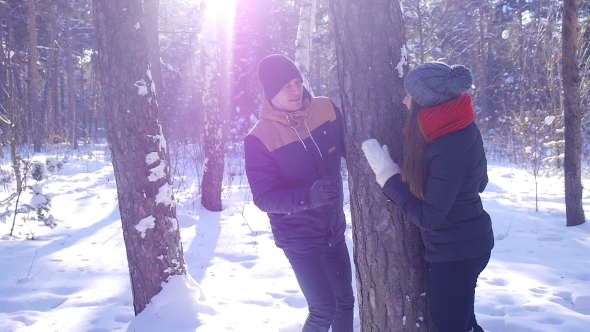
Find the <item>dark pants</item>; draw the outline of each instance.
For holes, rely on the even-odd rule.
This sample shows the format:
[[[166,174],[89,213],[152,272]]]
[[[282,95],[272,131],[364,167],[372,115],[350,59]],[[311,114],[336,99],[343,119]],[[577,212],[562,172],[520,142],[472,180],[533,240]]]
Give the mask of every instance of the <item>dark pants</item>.
[[[488,263],[490,258],[490,253],[473,259],[463,261],[443,262],[430,262],[429,295],[433,322],[437,332],[464,332],[471,331],[472,327],[475,331],[481,331],[476,321],[474,311],[475,290],[478,277]]]
[[[353,316],[354,298],[352,284],[351,264],[346,243],[344,240],[332,246],[289,249],[283,250],[290,262],[302,291],[308,303],[309,315],[303,327],[303,332],[327,332],[331,326],[333,332],[353,332]]]

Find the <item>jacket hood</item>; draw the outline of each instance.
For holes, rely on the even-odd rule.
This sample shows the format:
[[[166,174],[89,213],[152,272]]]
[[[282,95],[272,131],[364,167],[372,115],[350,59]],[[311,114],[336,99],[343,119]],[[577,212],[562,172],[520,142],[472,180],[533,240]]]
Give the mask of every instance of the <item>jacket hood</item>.
[[[303,105],[301,109],[296,111],[287,111],[279,110],[273,106],[270,100],[263,95],[262,105],[259,117],[282,123],[282,124],[297,128],[305,117],[307,117],[307,113],[310,108],[313,99],[309,91],[303,86]]]

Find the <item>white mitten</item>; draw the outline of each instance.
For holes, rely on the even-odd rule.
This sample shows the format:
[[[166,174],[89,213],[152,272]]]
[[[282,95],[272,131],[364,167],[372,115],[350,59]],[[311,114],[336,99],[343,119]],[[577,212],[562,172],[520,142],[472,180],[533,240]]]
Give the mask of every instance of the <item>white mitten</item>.
[[[362,143],[362,149],[368,162],[376,176],[376,180],[382,188],[390,177],[401,172],[399,165],[394,162],[389,155],[389,153],[386,145],[380,146],[376,139],[368,139]]]

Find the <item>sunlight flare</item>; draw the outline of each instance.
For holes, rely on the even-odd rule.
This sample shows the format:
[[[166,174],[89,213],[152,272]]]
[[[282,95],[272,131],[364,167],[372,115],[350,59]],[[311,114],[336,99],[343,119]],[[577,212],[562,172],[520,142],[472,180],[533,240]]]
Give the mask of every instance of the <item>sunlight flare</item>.
[[[204,8],[204,17],[205,21],[215,21],[219,23],[225,23],[229,27],[233,26],[235,14],[237,0],[203,0],[199,2]]]

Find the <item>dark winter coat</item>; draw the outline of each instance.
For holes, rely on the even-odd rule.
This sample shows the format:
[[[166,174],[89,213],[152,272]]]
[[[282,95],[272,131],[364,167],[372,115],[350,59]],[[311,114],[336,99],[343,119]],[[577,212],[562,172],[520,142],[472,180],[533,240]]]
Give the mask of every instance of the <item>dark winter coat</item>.
[[[342,121],[340,112],[327,97],[312,97],[305,91],[307,116],[294,122],[289,120],[287,112],[278,111],[265,97],[260,118],[244,140],[246,172],[253,196],[254,204],[268,214],[276,245],[281,248],[335,244],[343,239],[346,226],[343,208],[343,192],[336,202],[318,207],[311,206],[308,199],[309,189],[316,180],[326,176],[332,176],[342,183],[340,172],[341,158],[345,156]]]
[[[425,248],[425,260],[433,262],[458,261],[478,257],[490,252],[494,244],[491,218],[483,208],[479,193],[483,192],[488,182],[487,165],[481,135],[476,125],[473,123],[466,128],[446,135],[437,139],[426,148],[425,154],[427,173],[424,190],[424,202],[414,196],[398,174],[389,179],[384,186],[383,191],[403,212],[407,220],[418,226]]]

